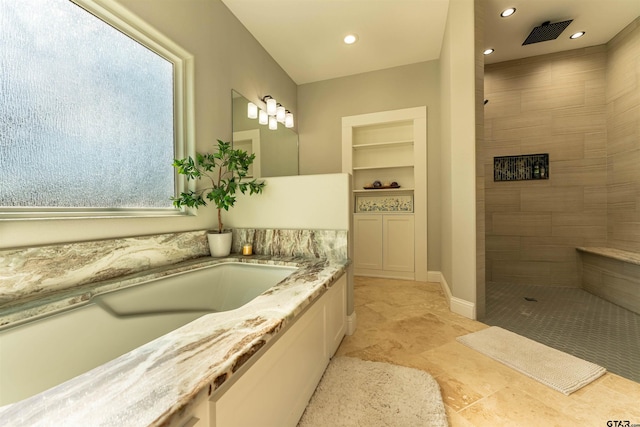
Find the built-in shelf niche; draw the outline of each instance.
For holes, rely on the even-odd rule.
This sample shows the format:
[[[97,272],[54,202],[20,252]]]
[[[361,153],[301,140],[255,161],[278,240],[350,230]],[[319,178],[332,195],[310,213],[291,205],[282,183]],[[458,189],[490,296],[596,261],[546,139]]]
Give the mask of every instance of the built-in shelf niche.
[[[350,237],[353,244],[353,258],[354,274],[367,276],[400,278],[423,281],[427,280],[426,207],[427,179],[426,148],[426,107],[407,108],[345,117],[342,121],[342,171],[353,175],[353,231]],[[383,188],[369,188],[378,180]],[[394,182],[398,184],[399,188],[391,187]]]
[[[549,179],[549,156],[547,152],[543,154],[537,154],[510,156],[506,156],[494,157],[494,181],[511,181],[534,180],[542,180]]]

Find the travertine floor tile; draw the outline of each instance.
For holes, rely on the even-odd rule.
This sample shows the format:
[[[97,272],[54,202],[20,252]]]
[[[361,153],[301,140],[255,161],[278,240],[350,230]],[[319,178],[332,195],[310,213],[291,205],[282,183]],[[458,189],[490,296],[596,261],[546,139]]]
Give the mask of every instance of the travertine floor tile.
[[[506,387],[460,411],[461,415],[475,426],[516,426],[527,427],[580,425],[579,421],[572,418],[565,413],[561,412],[521,390],[510,387]]]
[[[440,386],[442,395],[443,402],[448,406],[456,411],[460,411],[485,397],[478,393],[466,383],[457,378],[450,376],[447,373],[437,376],[436,380]]]
[[[501,364],[497,364],[494,360],[457,342],[451,342],[422,354],[422,356],[443,371],[465,384],[476,392],[483,396],[487,396],[519,379],[531,380],[516,371]]]
[[[355,304],[357,316],[357,330],[353,336],[345,337],[337,353],[366,360],[381,361],[419,369],[431,374],[440,385],[450,425],[454,427],[485,426],[606,426],[608,420],[630,420],[631,424],[640,423],[640,384],[609,373],[568,397],[457,342],[456,337],[488,327],[484,324],[450,312],[445,297],[438,284],[396,280],[357,277],[355,283]]]

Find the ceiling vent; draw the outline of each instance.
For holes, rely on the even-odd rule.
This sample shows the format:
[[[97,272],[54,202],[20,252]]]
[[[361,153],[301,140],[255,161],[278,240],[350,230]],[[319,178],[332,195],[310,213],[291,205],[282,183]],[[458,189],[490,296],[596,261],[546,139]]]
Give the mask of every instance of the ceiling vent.
[[[573,20],[567,20],[560,22],[554,23],[550,23],[550,21],[546,21],[539,26],[534,28],[523,43],[524,45],[542,42],[556,39],[566,28]]]

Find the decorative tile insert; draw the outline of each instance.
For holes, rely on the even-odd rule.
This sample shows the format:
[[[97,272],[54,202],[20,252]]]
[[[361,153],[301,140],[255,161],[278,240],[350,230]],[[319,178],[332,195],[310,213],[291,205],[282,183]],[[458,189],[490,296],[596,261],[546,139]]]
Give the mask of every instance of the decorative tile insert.
[[[402,195],[381,195],[377,196],[361,195],[356,196],[356,212],[360,213],[363,212],[413,212],[413,195],[406,194]]]
[[[506,181],[529,180],[549,179],[549,156],[547,152],[544,154],[540,154],[494,157],[494,181]]]

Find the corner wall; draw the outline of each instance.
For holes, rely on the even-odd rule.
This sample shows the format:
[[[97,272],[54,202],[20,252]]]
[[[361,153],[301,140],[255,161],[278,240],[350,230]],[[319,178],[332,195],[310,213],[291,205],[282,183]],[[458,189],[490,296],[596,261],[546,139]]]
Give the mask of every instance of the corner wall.
[[[485,233],[485,190],[484,183],[485,177],[484,160],[484,53],[484,0],[474,0],[475,14],[475,109],[476,149],[475,153],[476,191],[476,317],[481,320],[485,314],[485,279],[486,275]]]
[[[440,60],[442,126],[442,147],[441,151],[442,183],[441,215],[442,221],[442,267],[441,271],[444,284],[451,294],[450,303],[452,311],[471,318],[476,318],[476,179],[475,162],[476,144],[475,129],[476,59],[474,43],[474,0],[451,0]]]

